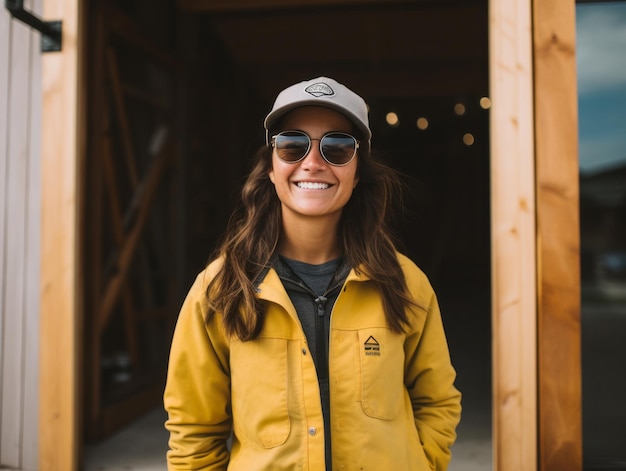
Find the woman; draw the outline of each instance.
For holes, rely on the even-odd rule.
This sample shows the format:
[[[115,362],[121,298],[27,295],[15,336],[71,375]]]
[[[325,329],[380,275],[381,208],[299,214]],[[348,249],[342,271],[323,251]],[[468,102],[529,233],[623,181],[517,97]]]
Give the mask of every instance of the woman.
[[[462,408],[436,298],[426,276],[406,257],[396,252],[387,228],[388,211],[399,181],[395,171],[371,157],[367,105],[360,96],[330,78],[322,77],[293,85],[280,93],[265,121],[267,139],[242,190],[242,209],[234,216],[215,260],[198,276],[182,307],[173,340],[164,401],[169,417],[165,425],[170,432],[168,469],[239,470],[446,470]]]

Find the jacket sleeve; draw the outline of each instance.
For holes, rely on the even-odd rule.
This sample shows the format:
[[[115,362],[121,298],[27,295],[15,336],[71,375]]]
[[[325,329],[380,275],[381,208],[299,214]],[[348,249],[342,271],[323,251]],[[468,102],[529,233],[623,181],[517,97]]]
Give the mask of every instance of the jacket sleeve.
[[[165,425],[170,434],[167,458],[168,470],[226,470],[229,460],[227,441],[230,435],[232,424],[230,408],[230,379],[228,363],[228,349],[215,319],[207,324],[205,320],[206,307],[204,275],[200,274],[189,292],[180,312],[172,342],[164,398],[164,406],[169,416]]]
[[[416,426],[426,455],[433,470],[441,471],[446,470],[451,458],[450,448],[456,440],[456,428],[460,420],[461,406],[461,395],[454,385],[456,373],[451,363],[447,342],[439,309],[435,294],[431,291],[430,299],[426,298],[427,305],[426,314],[418,316],[423,320],[422,328],[410,332],[405,341],[405,380],[411,398]]]

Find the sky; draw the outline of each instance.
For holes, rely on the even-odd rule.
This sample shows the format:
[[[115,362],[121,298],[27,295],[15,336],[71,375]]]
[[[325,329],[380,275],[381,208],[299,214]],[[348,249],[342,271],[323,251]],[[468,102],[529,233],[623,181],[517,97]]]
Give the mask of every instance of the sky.
[[[626,1],[615,2],[578,4],[576,10],[577,22],[577,59],[579,114],[579,148],[581,173],[591,174],[613,166],[626,163]]]

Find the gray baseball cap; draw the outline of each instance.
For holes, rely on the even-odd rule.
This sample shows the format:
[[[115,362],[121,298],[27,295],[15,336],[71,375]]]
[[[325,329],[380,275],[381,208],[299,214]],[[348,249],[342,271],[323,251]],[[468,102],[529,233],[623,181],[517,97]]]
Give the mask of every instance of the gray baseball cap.
[[[264,123],[267,138],[269,131],[281,117],[293,109],[305,106],[321,106],[333,109],[343,114],[350,119],[357,129],[367,140],[367,149],[369,147],[372,134],[369,127],[368,108],[363,98],[342,84],[329,77],[321,77],[301,82],[290,86],[279,93],[270,112],[266,117]]]

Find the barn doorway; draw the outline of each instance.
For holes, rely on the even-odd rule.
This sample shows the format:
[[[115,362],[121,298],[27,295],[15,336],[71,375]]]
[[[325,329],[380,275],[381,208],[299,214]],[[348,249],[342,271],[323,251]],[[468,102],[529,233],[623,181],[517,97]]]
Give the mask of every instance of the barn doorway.
[[[276,93],[290,83],[322,75],[330,76],[358,91],[369,103],[374,148],[406,174],[412,190],[396,224],[406,252],[424,269],[438,293],[459,387],[464,394],[464,412],[458,439],[491,439],[491,375],[488,46],[487,1],[343,2],[285,5],[278,1],[256,2],[253,8],[243,1],[218,2],[209,0],[149,1],[91,1],[86,9],[90,31],[88,154],[84,187],[83,270],[85,274],[84,320],[83,417],[85,444],[94,444],[117,433],[160,405],[169,341],[181,301],[195,274],[204,267],[228,218],[253,150],[263,143],[262,120]]]

